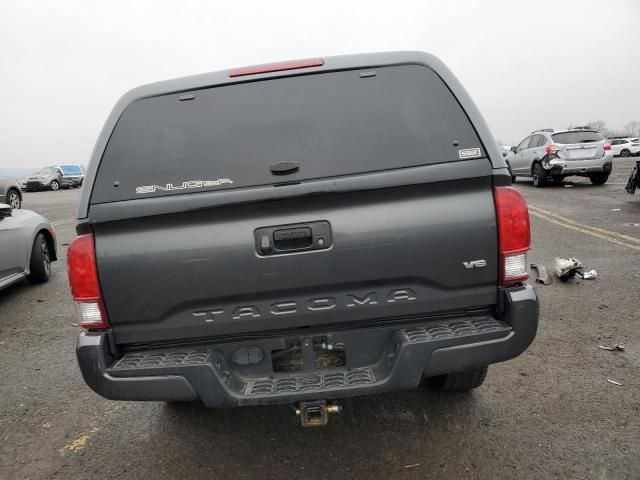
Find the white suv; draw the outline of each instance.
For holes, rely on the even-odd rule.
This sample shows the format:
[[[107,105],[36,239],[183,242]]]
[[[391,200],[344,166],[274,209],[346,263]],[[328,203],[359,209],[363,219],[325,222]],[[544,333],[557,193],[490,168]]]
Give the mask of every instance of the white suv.
[[[569,176],[579,176],[588,177],[594,185],[602,185],[607,181],[611,172],[613,155],[611,149],[611,144],[600,134],[592,130],[580,129],[555,131],[551,129],[546,129],[533,132],[516,147],[512,147],[512,151],[505,158],[514,182],[517,177],[531,177],[536,187],[541,187],[552,181],[560,181]]]
[[[615,157],[616,156],[627,157],[632,155],[636,155],[640,154],[640,138],[625,138],[621,139],[611,139],[611,149]]]

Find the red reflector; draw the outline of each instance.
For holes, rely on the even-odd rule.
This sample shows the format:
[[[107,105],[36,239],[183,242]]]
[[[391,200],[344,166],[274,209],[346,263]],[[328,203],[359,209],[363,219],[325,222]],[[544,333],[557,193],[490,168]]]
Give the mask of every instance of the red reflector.
[[[606,151],[611,150],[611,144],[609,142],[605,142],[603,146],[603,149]]]
[[[507,259],[515,254],[526,253],[530,248],[531,241],[529,216],[526,201],[520,192],[511,187],[495,187],[494,192],[498,229],[498,234],[501,263],[501,284],[507,284],[517,282],[528,278],[525,263],[514,269],[513,258]]]
[[[315,67],[324,65],[324,60],[317,58],[315,59],[311,59],[299,60],[275,63],[252,66],[236,68],[229,71],[229,77],[234,77],[281,71],[298,69],[311,67]]]
[[[92,234],[84,234],[76,237],[68,248],[67,258],[69,283],[74,301],[95,301],[99,300],[101,296],[96,264],[95,254],[94,239]]]

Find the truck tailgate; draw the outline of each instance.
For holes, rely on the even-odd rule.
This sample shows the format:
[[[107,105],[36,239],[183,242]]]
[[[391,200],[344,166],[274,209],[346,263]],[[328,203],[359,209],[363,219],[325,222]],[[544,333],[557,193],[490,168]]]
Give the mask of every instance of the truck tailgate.
[[[117,344],[130,344],[199,339],[350,322],[363,322],[469,309],[495,304],[498,278],[498,251],[495,212],[490,175],[458,180],[288,199],[94,223],[98,269],[105,305]],[[329,245],[321,249],[262,255],[255,237],[256,230],[266,227],[311,224],[325,221],[330,230]]]

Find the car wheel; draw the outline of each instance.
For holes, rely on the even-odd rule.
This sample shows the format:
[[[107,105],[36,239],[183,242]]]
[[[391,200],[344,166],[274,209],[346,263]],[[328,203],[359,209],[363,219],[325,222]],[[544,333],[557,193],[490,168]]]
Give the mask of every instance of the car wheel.
[[[428,378],[426,380],[427,387],[432,390],[444,392],[450,391],[465,392],[480,387],[485,381],[488,370],[487,365],[459,372],[455,372]]]
[[[547,181],[547,172],[543,169],[539,163],[535,163],[533,167],[532,173],[533,183],[535,187],[540,188],[546,185]]]
[[[631,153],[628,149],[624,149],[620,152],[620,156],[623,157],[628,157],[632,154]]]
[[[49,186],[52,191],[56,191],[59,190],[60,186],[59,182],[56,180],[52,180]]]
[[[51,272],[51,264],[49,246],[46,237],[40,232],[36,237],[32,249],[30,263],[30,272],[27,278],[33,284],[46,282],[50,278]]]
[[[20,195],[18,191],[14,189],[10,189],[7,194],[7,202],[12,208],[16,209],[20,209],[21,207],[21,200],[22,202]]]
[[[606,183],[609,177],[609,173],[598,173],[589,175],[590,182],[594,185],[602,185]]]

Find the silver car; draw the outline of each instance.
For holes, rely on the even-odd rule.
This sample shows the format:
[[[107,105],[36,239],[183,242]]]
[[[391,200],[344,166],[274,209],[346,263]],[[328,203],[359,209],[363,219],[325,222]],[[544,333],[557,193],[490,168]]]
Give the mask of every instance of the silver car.
[[[22,202],[22,194],[20,186],[18,182],[12,179],[4,177],[0,177],[0,203],[4,203],[9,204],[13,208],[17,209],[21,208]]]
[[[13,209],[9,204],[0,204],[0,289],[26,277],[32,283],[40,283],[45,282],[49,279],[51,272],[51,262],[57,260],[56,242],[54,229],[44,217],[30,210],[21,210]]]
[[[512,151],[505,158],[511,173],[513,182],[518,177],[525,177],[532,178],[535,187],[542,187],[551,181],[561,182],[567,176],[577,176],[588,177],[594,185],[602,185],[607,181],[611,172],[613,156],[610,143],[600,134],[592,130],[580,129],[555,131],[550,128],[533,132],[516,147],[512,147]]]
[[[57,166],[50,166],[44,168],[28,177],[27,177],[24,190],[29,191],[34,191],[46,189],[56,191],[60,189],[63,183],[62,181],[63,173]]]

